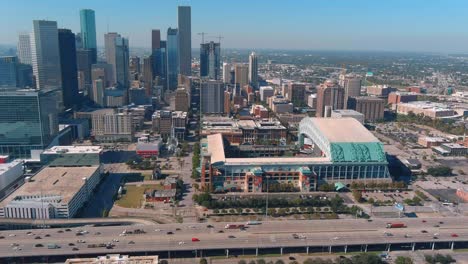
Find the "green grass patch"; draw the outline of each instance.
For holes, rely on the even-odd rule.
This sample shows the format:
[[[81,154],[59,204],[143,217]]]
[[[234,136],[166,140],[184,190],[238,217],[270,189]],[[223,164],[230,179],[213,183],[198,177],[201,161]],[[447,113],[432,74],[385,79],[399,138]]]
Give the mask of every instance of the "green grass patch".
[[[122,207],[131,208],[140,208],[144,200],[143,193],[144,195],[145,190],[150,189],[155,189],[160,190],[164,187],[158,184],[143,184],[141,185],[127,185],[125,186],[126,190],[125,194],[118,200],[116,200],[116,204]]]

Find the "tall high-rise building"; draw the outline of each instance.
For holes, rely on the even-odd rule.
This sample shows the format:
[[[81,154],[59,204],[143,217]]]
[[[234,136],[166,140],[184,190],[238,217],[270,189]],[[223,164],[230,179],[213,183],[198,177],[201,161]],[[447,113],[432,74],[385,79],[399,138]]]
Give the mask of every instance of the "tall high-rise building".
[[[117,83],[121,88],[125,89],[129,87],[129,43],[127,38],[119,37],[115,39],[116,51],[115,67],[116,71],[116,79]]]
[[[191,76],[191,16],[191,6],[178,6],[178,19],[179,41],[179,57],[180,73],[186,76]]]
[[[222,70],[223,78],[223,82],[226,83],[231,83],[231,73],[232,65],[229,63],[223,63]]]
[[[112,33],[105,34],[105,50],[107,63],[112,65],[113,70],[112,75],[112,81],[119,86],[124,89],[128,88],[129,84],[129,48],[128,39],[122,37],[117,33]]]
[[[111,65],[112,65],[112,72],[110,78],[112,84],[116,84],[115,69],[115,52],[116,54],[115,45],[115,38],[120,37],[119,33],[111,32],[104,35],[105,51],[106,62]]]
[[[235,80],[234,79],[235,88],[233,94],[233,96],[241,96],[240,92],[243,87],[248,84],[248,80],[249,70],[248,65],[242,64],[237,64],[234,66],[234,70]]]
[[[327,117],[327,111],[331,112],[331,110],[344,109],[344,89],[339,86],[336,82],[331,80],[328,80],[321,84],[317,90],[317,102],[316,117]]]
[[[216,80],[220,78],[220,43],[216,43],[212,41],[207,43],[202,43],[200,46],[200,77],[206,77]]]
[[[57,117],[60,99],[60,93],[56,90],[42,91],[32,90],[0,91],[0,135],[0,153],[19,158],[27,158],[31,157],[31,150],[39,149],[45,149],[56,135],[58,131],[58,121]]]
[[[54,90],[61,87],[62,84],[61,75],[59,47],[57,21],[33,20],[33,30],[31,38],[31,51],[33,70],[36,82],[36,88],[43,90]]]
[[[143,75],[144,87],[146,92],[146,96],[151,97],[152,97],[153,93],[152,91],[153,85],[153,78],[154,80],[153,73],[153,56],[148,56],[143,59]]]
[[[257,57],[255,53],[256,52],[252,52],[249,57],[249,83],[256,91],[258,88],[258,64]]]
[[[222,81],[212,80],[204,80],[201,84],[200,98],[201,102],[201,113],[206,114],[224,114],[224,84]]]
[[[340,76],[340,82],[344,85],[342,85],[345,91],[344,100],[344,105],[347,106],[348,99],[351,97],[356,97],[360,96],[361,88],[361,79],[357,76],[353,74],[349,74],[344,76],[344,77]]]
[[[78,76],[82,77],[81,82],[80,80],[79,90],[84,90],[90,92],[92,85],[91,71],[92,67],[93,56],[93,52],[92,50],[84,49],[80,49],[76,51],[76,62],[78,74]]]
[[[93,86],[92,91],[90,95],[90,99],[98,105],[103,106],[104,106],[104,92],[105,88],[104,85],[104,81],[102,78],[98,78],[98,79],[93,80]]]
[[[5,86],[12,87],[16,87],[17,85],[17,64],[18,64],[16,56],[3,56],[5,57],[0,57],[0,87]]]
[[[81,9],[80,12],[81,37],[82,43],[82,48],[85,49],[91,50],[93,55],[92,60],[93,58],[92,64],[95,64],[97,61],[97,48],[95,14],[94,10],[88,9]]]
[[[180,68],[179,61],[179,44],[178,29],[169,28],[167,32],[167,87],[169,90],[173,90],[177,89],[177,79],[179,72]]]
[[[20,63],[31,65],[32,65],[31,50],[30,35],[31,34],[28,33],[24,34],[19,34],[19,39],[17,47],[17,52],[18,58]]]
[[[155,76],[161,76],[164,71],[162,68],[162,60],[161,41],[161,37],[160,30],[158,29],[153,29],[152,32],[151,54],[152,60],[152,75]]]
[[[60,61],[62,81],[62,89],[63,103],[66,108],[72,107],[78,104],[78,88],[77,65],[77,61],[75,43],[75,36],[70,29],[59,29],[59,41]]]

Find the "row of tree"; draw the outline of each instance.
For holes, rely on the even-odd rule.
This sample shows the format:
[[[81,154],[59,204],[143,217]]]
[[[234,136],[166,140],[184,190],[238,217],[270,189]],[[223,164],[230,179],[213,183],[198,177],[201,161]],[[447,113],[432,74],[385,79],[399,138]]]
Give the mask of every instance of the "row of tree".
[[[200,162],[200,144],[201,143],[197,142],[193,145],[193,149],[192,166],[192,176],[190,176],[194,179],[198,179],[200,176],[198,172],[197,171],[198,166],[199,168]]]
[[[431,127],[443,132],[456,135],[463,135],[464,131],[464,125],[454,125],[455,121],[453,120],[433,119],[422,114],[417,115],[410,111],[407,115],[403,115],[397,114],[397,122],[401,122],[415,124],[423,125]]]

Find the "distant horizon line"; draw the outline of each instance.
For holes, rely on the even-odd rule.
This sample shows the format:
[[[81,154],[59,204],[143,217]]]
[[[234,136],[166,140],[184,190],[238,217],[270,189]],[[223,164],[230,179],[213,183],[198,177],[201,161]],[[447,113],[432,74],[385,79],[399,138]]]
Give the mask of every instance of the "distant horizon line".
[[[468,54],[468,51],[454,51],[450,52],[434,51],[422,51],[402,50],[368,49],[369,50],[351,49],[331,49],[309,48],[311,49],[305,48],[239,48],[229,47],[227,48],[222,48],[225,50],[234,50],[257,51],[255,50],[263,51],[293,51],[316,52],[372,52],[395,53],[405,53],[428,54],[444,54],[448,55],[455,54],[461,54],[465,55]],[[4,43],[0,43],[0,47],[2,46],[11,47],[16,49],[18,44]],[[133,49],[151,49],[151,47],[135,46],[129,46],[130,50]],[[98,45],[98,48],[103,49],[106,47],[102,45]],[[192,48],[192,52],[194,50],[198,50],[198,48]]]

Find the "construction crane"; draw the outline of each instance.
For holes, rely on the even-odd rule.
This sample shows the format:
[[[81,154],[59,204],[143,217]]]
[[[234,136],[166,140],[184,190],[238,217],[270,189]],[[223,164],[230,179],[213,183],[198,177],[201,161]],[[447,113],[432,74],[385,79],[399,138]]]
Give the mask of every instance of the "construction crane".
[[[205,32],[199,32],[201,33],[197,33],[197,35],[201,35],[202,37],[202,44],[204,44],[204,39],[205,35],[209,34]]]
[[[221,39],[225,38],[224,37],[220,35],[216,36],[210,36],[213,38],[217,38],[218,39],[218,43],[221,43]]]

